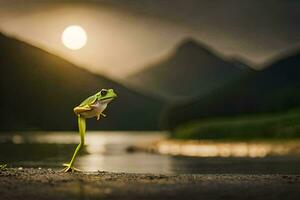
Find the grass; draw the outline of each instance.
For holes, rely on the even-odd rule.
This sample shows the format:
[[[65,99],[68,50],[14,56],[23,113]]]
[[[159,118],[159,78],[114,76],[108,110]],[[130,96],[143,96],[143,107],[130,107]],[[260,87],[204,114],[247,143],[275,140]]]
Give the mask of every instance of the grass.
[[[283,139],[300,138],[300,108],[278,113],[274,113],[258,114],[241,116],[207,119],[193,121],[179,126],[175,129],[172,135],[173,138],[182,139],[236,139],[240,140],[259,139]]]

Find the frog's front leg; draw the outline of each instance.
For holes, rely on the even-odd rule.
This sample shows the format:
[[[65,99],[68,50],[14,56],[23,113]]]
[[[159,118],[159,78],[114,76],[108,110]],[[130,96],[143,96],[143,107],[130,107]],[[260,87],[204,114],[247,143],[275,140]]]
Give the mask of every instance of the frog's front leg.
[[[77,171],[81,171],[78,169],[73,167],[76,157],[79,151],[80,151],[84,144],[85,140],[86,123],[85,118],[84,118],[79,115],[78,118],[78,123],[80,138],[80,142],[75,151],[70,162],[71,163],[65,164],[62,165],[66,167],[62,170],[65,172],[68,172],[73,171],[71,172]]]
[[[84,106],[78,106],[74,108],[74,112],[77,114],[81,114],[80,113],[92,110],[93,109],[89,106],[88,105]]]
[[[102,113],[101,113],[97,115],[97,120],[101,119],[100,118],[100,116],[106,117],[106,115]]]

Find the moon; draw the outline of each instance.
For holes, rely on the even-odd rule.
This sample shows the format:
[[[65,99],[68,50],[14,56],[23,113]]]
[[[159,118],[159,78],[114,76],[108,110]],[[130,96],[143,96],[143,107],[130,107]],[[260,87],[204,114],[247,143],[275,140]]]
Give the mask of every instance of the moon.
[[[81,26],[77,25],[71,25],[67,27],[66,27],[63,32],[61,38],[63,45],[69,49],[74,50],[78,50],[85,46],[87,42],[87,36],[86,32]]]

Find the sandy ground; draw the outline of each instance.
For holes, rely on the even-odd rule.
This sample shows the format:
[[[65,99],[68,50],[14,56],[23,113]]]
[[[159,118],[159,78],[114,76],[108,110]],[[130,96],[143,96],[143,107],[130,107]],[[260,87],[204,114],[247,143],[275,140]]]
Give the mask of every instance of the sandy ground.
[[[50,200],[103,199],[120,199],[124,200],[131,199],[137,200],[148,199],[170,199],[174,200],[181,199],[203,199],[207,200],[212,199],[265,199],[300,199],[300,175],[194,175],[176,175],[142,174],[114,173],[105,172],[91,173],[63,173],[49,169],[21,169],[9,168],[4,170],[0,170],[0,200],[13,200],[20,199],[24,200],[45,199]]]

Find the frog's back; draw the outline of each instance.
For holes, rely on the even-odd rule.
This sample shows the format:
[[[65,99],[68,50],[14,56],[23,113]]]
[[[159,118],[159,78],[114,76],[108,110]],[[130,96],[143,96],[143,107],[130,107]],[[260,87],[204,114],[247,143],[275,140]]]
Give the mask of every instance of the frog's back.
[[[90,105],[96,102],[97,98],[94,94],[93,96],[91,96],[84,100],[79,106],[79,107],[87,105]]]

